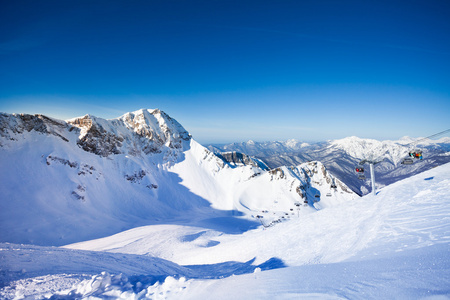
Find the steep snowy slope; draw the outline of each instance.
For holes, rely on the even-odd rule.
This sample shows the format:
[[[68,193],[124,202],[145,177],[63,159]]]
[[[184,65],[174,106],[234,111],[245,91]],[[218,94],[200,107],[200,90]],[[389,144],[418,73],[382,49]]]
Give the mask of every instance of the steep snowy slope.
[[[444,137],[439,140],[403,138],[397,141],[379,141],[371,139],[363,139],[355,137],[348,137],[343,139],[306,145],[300,142],[266,142],[260,143],[252,141],[244,143],[235,143],[227,145],[208,146],[216,152],[227,151],[241,151],[246,154],[256,156],[266,162],[269,167],[290,166],[313,160],[321,161],[326,167],[331,172],[358,194],[366,194],[371,191],[370,174],[364,182],[358,179],[354,171],[355,166],[363,159],[375,159],[384,161],[375,167],[375,175],[378,188],[391,184],[397,181],[422,172],[450,161],[450,137]],[[411,165],[401,165],[401,161],[413,147],[421,148],[425,156],[422,162]],[[303,145],[300,147],[287,147],[286,144]]]
[[[327,172],[326,168],[319,162],[312,162],[289,168],[283,167],[270,170],[264,170],[251,164],[238,166],[231,164],[220,167],[222,161],[216,156],[200,145],[193,141],[191,150],[185,153],[187,159],[169,168],[183,179],[182,183],[195,193],[206,199],[216,198],[212,204],[214,208],[253,213],[262,210],[270,210],[287,213],[294,208],[296,203],[302,204],[308,204],[312,207],[315,202],[321,201],[321,203],[335,202],[352,199],[357,196],[340,181]],[[215,188],[220,188],[220,193],[215,192]],[[334,181],[336,188],[331,187]],[[198,172],[191,172],[194,168]]]
[[[450,295],[450,234],[450,164],[446,164],[383,188],[376,196],[370,195],[339,205],[330,206],[313,213],[304,214],[269,228],[259,228],[236,235],[215,232],[207,228],[174,225],[141,227],[107,238],[69,246],[69,248],[104,248],[111,252],[87,252],[76,250],[1,244],[0,268],[5,271],[0,274],[0,281],[4,286],[0,291],[0,296],[7,298],[13,296],[50,297],[72,299],[93,296],[101,298],[109,297],[167,299],[273,299],[392,299],[447,299]],[[138,260],[138,256],[131,256],[119,253],[133,253],[133,251],[149,251],[141,258],[144,265],[153,258],[144,274],[130,274],[130,267],[125,264]],[[111,272],[117,272],[122,267],[125,275],[102,273],[82,281],[87,275],[80,276],[80,264],[71,263],[89,256],[93,259],[83,267],[88,275],[102,268]],[[185,266],[181,267],[147,256],[156,254],[155,247],[159,242],[161,253],[171,252],[173,262],[182,262]],[[59,258],[49,266],[43,258],[52,253]],[[62,266],[63,274],[59,274],[54,264]]]
[[[272,210],[277,213],[270,219],[276,220],[289,211],[296,203],[306,200],[312,206],[321,178],[312,181],[299,170],[269,171],[262,161],[235,153],[218,157],[194,141],[181,125],[161,110],[138,110],[113,120],[106,120],[89,115],[66,121],[56,120],[40,115],[20,115],[0,114],[0,164],[5,172],[0,173],[0,225],[2,229],[0,241],[44,245],[60,245],[105,236],[138,226],[153,224],[197,224],[221,231],[239,233],[258,226],[259,220],[250,216],[273,203],[276,197],[282,198]],[[355,196],[343,185],[339,184],[336,189],[336,201]],[[324,169],[318,175],[331,178]]]
[[[189,146],[190,138],[186,131],[175,121],[162,112],[142,110],[114,120],[105,120],[89,116],[64,122],[41,116],[1,114],[1,149],[0,164],[5,171],[0,174],[0,189],[2,196],[0,203],[1,241],[54,245],[106,235],[139,225],[148,224],[160,218],[175,217],[181,210],[196,209],[209,206],[208,202],[180,188],[174,188],[179,180],[175,174],[164,173],[156,163],[170,165],[181,159],[183,153]]]

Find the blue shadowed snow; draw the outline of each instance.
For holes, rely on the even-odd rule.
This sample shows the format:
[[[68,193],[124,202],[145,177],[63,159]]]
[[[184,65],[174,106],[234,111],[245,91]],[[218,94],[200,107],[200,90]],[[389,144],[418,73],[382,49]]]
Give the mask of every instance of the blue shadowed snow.
[[[425,180],[431,180],[435,178],[433,177],[429,177],[427,178],[423,179]]]
[[[264,271],[265,270],[277,269],[287,267],[281,259],[274,257],[259,265],[252,265],[256,258],[254,258],[246,262],[233,262],[235,261],[214,264],[206,265],[194,265],[182,266],[184,267],[192,271],[193,271],[194,276],[199,276],[195,278],[200,278],[217,279],[227,277],[234,275],[240,275],[254,272],[258,268]]]
[[[21,245],[6,243],[0,243],[0,248],[5,254],[0,258],[0,266],[8,272],[0,272],[0,289],[15,280],[35,277],[41,275],[44,267],[46,274],[78,273],[83,279],[90,274],[97,274],[102,272],[123,274],[132,285],[135,292],[140,288],[135,286],[138,281],[144,286],[148,286],[158,282],[163,282],[167,276],[183,277],[201,279],[215,279],[254,272],[257,267],[263,270],[277,269],[287,267],[282,260],[274,257],[259,265],[253,265],[255,258],[245,262],[232,261],[214,264],[181,266],[175,263],[156,257],[136,255],[132,254],[100,252],[28,245]]]
[[[197,239],[206,233],[206,231],[202,231],[194,234],[186,235],[180,239],[180,241],[185,242],[191,242]]]
[[[249,230],[256,229],[260,224],[254,221],[245,219],[240,219],[236,217],[230,216],[219,216],[221,217],[216,217],[202,220],[193,224],[199,227],[203,227],[219,231],[229,234],[240,234],[244,232]]]

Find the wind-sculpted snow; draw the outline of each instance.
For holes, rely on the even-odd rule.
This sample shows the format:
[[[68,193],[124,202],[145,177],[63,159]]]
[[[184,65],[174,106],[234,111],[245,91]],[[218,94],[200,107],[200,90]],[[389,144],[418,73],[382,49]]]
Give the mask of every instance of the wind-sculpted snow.
[[[184,289],[188,283],[185,278],[196,279],[215,279],[244,274],[252,273],[256,270],[268,270],[286,267],[280,259],[273,258],[259,265],[253,264],[254,259],[247,262],[240,262],[232,261],[223,263],[197,266],[181,266],[163,259],[146,255],[140,255],[73,250],[69,249],[0,243],[0,264],[2,272],[0,272],[0,297],[11,299],[21,298],[34,299],[50,293],[55,293],[54,298],[73,299],[84,299],[90,297],[100,297],[150,299],[154,297],[167,296],[175,297],[177,288]],[[57,289],[53,286],[44,286],[44,282],[58,285]],[[11,281],[15,284],[10,286]]]

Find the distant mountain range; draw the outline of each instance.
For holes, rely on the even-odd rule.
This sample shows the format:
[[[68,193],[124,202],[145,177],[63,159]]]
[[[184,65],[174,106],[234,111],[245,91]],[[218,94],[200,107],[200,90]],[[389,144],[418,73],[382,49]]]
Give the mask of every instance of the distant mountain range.
[[[382,161],[375,166],[376,187],[379,188],[445,163],[450,162],[450,138],[446,137],[436,140],[405,137],[397,141],[379,141],[371,139],[363,139],[356,137],[348,137],[343,139],[309,144],[295,140],[268,142],[256,142],[252,141],[222,145],[209,145],[208,149],[216,153],[232,151],[238,151],[257,158],[263,161],[271,168],[295,165],[310,161],[320,161],[332,173],[358,194],[363,195],[371,191],[370,173],[368,164],[365,165],[366,180],[359,180],[355,172],[355,167],[363,159]],[[412,165],[402,165],[402,161],[414,147],[419,148],[423,151],[423,160],[419,161]]]

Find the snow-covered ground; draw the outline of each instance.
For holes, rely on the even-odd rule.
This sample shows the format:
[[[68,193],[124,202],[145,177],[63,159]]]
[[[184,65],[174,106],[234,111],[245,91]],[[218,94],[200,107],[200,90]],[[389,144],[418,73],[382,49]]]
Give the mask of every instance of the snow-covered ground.
[[[203,226],[199,222],[192,226],[179,224],[157,225],[139,227],[105,238],[68,245],[62,248],[33,246],[4,243],[0,245],[0,297],[8,299],[41,299],[46,297],[54,299],[105,298],[142,299],[378,299],[450,299],[450,164],[446,164],[382,188],[376,196],[370,195],[307,210],[298,216],[296,210],[289,214],[289,219],[267,228],[261,226],[241,233]],[[224,218],[222,224],[225,229],[233,219]],[[198,190],[204,194],[208,190]]]

